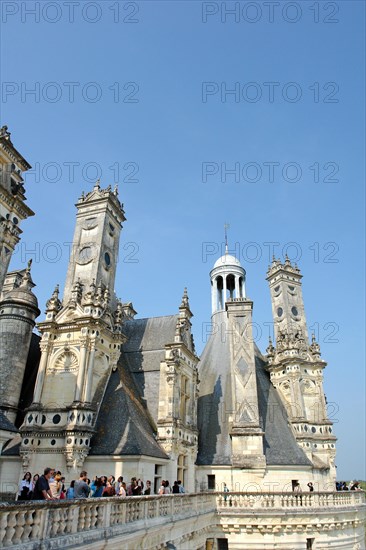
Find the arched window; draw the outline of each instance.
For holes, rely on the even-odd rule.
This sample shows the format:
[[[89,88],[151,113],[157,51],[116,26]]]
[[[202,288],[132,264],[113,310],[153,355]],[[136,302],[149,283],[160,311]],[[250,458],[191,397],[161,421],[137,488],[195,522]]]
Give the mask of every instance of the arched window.
[[[220,310],[224,308],[223,293],[223,280],[222,276],[218,276],[216,279],[217,285],[217,309]]]
[[[232,299],[234,298],[235,286],[235,278],[233,274],[229,274],[226,278],[226,286],[227,290],[226,294],[226,299]]]

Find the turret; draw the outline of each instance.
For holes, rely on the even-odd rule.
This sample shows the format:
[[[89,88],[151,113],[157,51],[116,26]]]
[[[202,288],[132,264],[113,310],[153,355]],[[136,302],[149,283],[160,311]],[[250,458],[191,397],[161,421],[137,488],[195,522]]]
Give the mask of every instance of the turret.
[[[212,315],[218,312],[225,310],[225,304],[228,299],[234,299],[245,298],[245,278],[246,274],[245,270],[241,265],[238,259],[228,253],[228,247],[226,244],[225,254],[216,261],[213,268],[210,273],[211,283],[212,309]]]
[[[300,268],[292,265],[287,256],[284,263],[274,258],[272,264],[268,269],[267,278],[270,287],[275,337],[275,347],[271,340],[267,349],[267,366],[272,383],[278,390],[286,407],[296,438],[317,469],[330,469],[331,475],[335,475],[334,461],[336,440],[332,430],[332,422],[327,418],[326,401],[323,388],[323,373],[326,363],[321,357],[320,347],[313,334],[311,344],[309,343],[303,299]]]
[[[31,277],[30,270],[31,260],[24,272],[19,287],[15,287],[4,295],[0,304],[0,407],[11,422],[15,422],[22,384],[24,376],[33,329],[35,325],[35,320],[40,313],[36,296],[32,291],[33,284]]]

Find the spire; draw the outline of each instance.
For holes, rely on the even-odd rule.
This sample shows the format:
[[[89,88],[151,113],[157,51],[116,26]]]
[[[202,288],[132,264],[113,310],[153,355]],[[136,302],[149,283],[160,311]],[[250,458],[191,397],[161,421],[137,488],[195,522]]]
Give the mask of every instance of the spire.
[[[225,254],[228,254],[228,240],[227,231],[230,227],[230,225],[226,223],[224,224],[225,240]]]

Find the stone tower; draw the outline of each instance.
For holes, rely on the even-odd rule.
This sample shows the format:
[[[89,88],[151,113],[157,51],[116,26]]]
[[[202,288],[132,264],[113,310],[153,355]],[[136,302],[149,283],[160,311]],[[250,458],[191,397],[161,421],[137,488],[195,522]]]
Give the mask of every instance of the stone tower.
[[[32,405],[27,413],[21,430],[23,439],[20,452],[23,457],[23,466],[38,469],[50,463],[49,453],[54,453],[52,463],[61,470],[70,472],[81,468],[88,453],[98,411],[111,371],[116,369],[122,343],[125,339],[122,333],[122,323],[125,314],[122,303],[117,300],[114,293],[114,286],[121,228],[125,220],[123,206],[118,199],[117,190],[101,189],[98,182],[86,196],[82,195],[76,206],[78,210],[72,252],[68,269],[63,300],[59,299],[58,285],[47,303],[45,320],[37,326],[42,336],[40,345],[42,352]]]
[[[4,281],[14,249],[20,240],[20,236],[22,232],[20,228],[20,222],[30,216],[34,216],[34,212],[25,204],[26,199],[22,173],[31,167],[21,154],[15,148],[10,138],[10,133],[6,125],[0,128],[0,294],[2,289]]]
[[[198,376],[197,363],[198,363],[191,331],[191,319],[193,315],[190,309],[187,291],[185,288],[179,310],[179,314],[176,324],[174,342],[168,343],[165,347],[165,357],[160,364],[159,402],[157,425],[158,429],[158,441],[171,459],[166,476],[171,479],[179,479],[187,486],[194,487],[194,472],[198,441],[197,418]]]
[[[218,488],[226,478],[228,466],[232,467],[233,479],[241,479],[243,472],[250,470],[261,479],[265,468],[265,457],[263,451],[263,433],[260,426],[255,365],[255,350],[252,329],[252,316],[253,302],[245,296],[245,271],[238,260],[229,254],[226,247],[225,255],[217,260],[210,274],[211,281],[212,303],[211,334],[207,343],[199,364],[200,390],[198,421],[200,444],[198,463],[210,467]]]
[[[334,460],[336,439],[333,433],[332,422],[327,418],[326,401],[323,388],[323,371],[327,363],[321,359],[320,347],[313,334],[311,344],[309,342],[302,293],[301,280],[302,276],[298,267],[291,264],[287,257],[283,264],[274,258],[267,274],[271,296],[276,346],[270,341],[267,351],[268,365],[272,384],[278,389],[286,407],[295,437],[313,463],[314,467],[324,471],[330,471],[331,476],[335,476]]]
[[[36,317],[40,314],[37,299],[31,290],[35,286],[31,279],[30,270],[31,261],[24,272],[20,285],[5,293],[0,303],[0,408],[11,422],[14,423],[17,415],[20,395],[31,339]]]

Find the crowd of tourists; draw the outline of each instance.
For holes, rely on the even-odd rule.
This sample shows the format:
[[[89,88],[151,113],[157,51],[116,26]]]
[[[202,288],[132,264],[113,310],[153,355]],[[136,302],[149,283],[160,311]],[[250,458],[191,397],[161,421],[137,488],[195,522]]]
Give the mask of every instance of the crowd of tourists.
[[[347,491],[351,490],[358,491],[362,490],[358,481],[350,481],[347,485],[347,483],[343,481],[338,481],[340,482],[336,482],[336,490],[339,491]]]
[[[46,468],[40,477],[37,473],[32,477],[31,473],[27,472],[24,476],[19,485],[19,490],[17,496],[17,500],[43,500],[76,499],[94,497],[109,497],[118,496],[123,497],[149,495],[154,494],[150,479],[145,483],[140,478],[132,477],[129,483],[125,482],[121,475],[116,481],[114,475],[106,476],[96,476],[91,480],[89,479],[86,471],[82,471],[78,480],[72,480],[68,488],[66,489],[65,478],[60,472],[50,468]],[[185,490],[180,480],[175,481],[172,488],[168,480],[162,480],[157,494],[161,495],[185,493]]]

